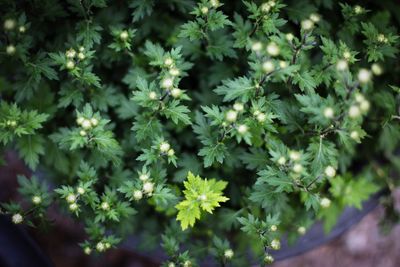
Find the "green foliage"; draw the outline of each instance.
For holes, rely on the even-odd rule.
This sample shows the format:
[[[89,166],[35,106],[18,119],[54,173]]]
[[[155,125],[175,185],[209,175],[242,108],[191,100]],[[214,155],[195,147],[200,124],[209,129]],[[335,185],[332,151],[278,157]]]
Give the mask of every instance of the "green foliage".
[[[222,195],[222,191],[228,184],[224,181],[217,181],[214,179],[209,180],[200,178],[200,176],[194,176],[190,171],[187,176],[187,181],[184,182],[185,189],[183,192],[185,199],[177,204],[176,207],[178,211],[177,218],[181,223],[182,230],[186,230],[189,226],[193,227],[196,220],[200,219],[202,210],[212,214],[215,208],[220,206],[220,202],[225,202],[230,199]]]
[[[6,156],[13,149],[33,172],[39,168],[41,172],[18,178],[21,200],[2,203],[2,211],[15,223],[27,223],[33,226],[50,224],[46,209],[53,205],[73,217],[86,233],[81,245],[84,253],[103,252],[118,245],[130,234],[142,236],[147,250],[152,250],[161,243],[168,257],[162,266],[203,266],[202,260],[213,256],[215,266],[249,266],[248,250],[265,264],[273,259],[266,251],[279,248],[281,236],[287,236],[291,243],[318,219],[324,219],[326,230],[332,229],[345,206],[360,208],[370,195],[386,187],[391,189],[399,183],[391,175],[400,169],[399,157],[400,131],[398,62],[399,50],[399,4],[389,1],[340,3],[333,1],[290,0],[286,1],[152,0],[111,1],[99,0],[65,1],[43,0],[27,4],[22,1],[0,3],[2,12],[0,48],[0,151]],[[0,164],[8,164],[7,157],[0,157]]]

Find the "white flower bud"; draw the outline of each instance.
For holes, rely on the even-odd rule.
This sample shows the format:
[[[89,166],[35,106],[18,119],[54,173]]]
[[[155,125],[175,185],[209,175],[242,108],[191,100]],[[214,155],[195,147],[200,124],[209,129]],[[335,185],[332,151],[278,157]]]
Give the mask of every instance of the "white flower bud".
[[[81,130],[79,133],[81,137],[82,136],[83,137],[87,135],[87,132],[85,130]]]
[[[25,33],[26,29],[26,27],[24,26],[20,26],[19,29],[20,34],[21,33]]]
[[[85,119],[84,117],[78,117],[76,121],[78,125],[81,125]]]
[[[327,107],[325,108],[323,113],[325,118],[330,119],[334,117],[334,112],[333,108],[329,107]]]
[[[354,10],[355,14],[359,14],[363,13],[363,8],[361,6],[357,5],[355,7],[354,5]]]
[[[174,83],[172,78],[164,78],[161,83],[161,87],[164,88],[168,88],[168,89],[173,87]]]
[[[263,69],[265,73],[269,73],[273,71],[274,71],[275,67],[273,62],[270,60],[268,60],[264,62],[262,66]]]
[[[260,112],[257,116],[256,119],[257,117],[257,121],[261,123],[265,121],[266,119],[266,115],[264,113]]]
[[[10,122],[10,126],[15,127],[17,124],[18,123],[14,120],[11,120]]]
[[[270,230],[273,232],[277,231],[277,226],[275,225],[271,225]]]
[[[336,69],[339,71],[344,71],[348,68],[348,64],[346,60],[341,59],[340,61],[339,59],[336,65]]]
[[[275,250],[279,250],[281,246],[281,244],[279,240],[277,239],[273,239],[271,242],[271,248]]]
[[[69,209],[72,211],[76,211],[78,209],[78,205],[76,203],[72,203],[69,205]]]
[[[261,42],[255,42],[254,44],[253,42],[251,49],[256,52],[258,52],[262,49],[262,45],[263,46]]]
[[[66,57],[71,59],[75,57],[76,55],[76,51],[73,49],[71,48],[65,52]]]
[[[211,6],[216,7],[218,7],[220,3],[219,2],[218,0],[210,0],[210,2]]]
[[[22,223],[24,219],[22,215],[19,213],[17,213],[12,216],[12,221],[14,224],[18,224]]]
[[[175,153],[174,148],[173,150],[172,148],[168,150],[167,155],[171,157],[175,155]]]
[[[358,106],[354,105],[350,106],[348,113],[350,118],[356,118],[360,116],[361,114],[360,108]]]
[[[266,255],[264,258],[264,263],[269,264],[273,263],[274,262],[274,258],[270,255]]]
[[[248,130],[248,129],[247,125],[243,124],[242,124],[240,125],[239,125],[237,129],[238,131],[238,133],[243,134],[245,134]]]
[[[83,120],[81,125],[83,129],[90,129],[92,126],[92,124],[90,120],[89,119],[85,119]]]
[[[13,19],[7,19],[4,21],[4,25],[3,25],[5,30],[10,30],[14,29],[16,25],[16,21]]]
[[[89,247],[85,247],[84,249],[84,253],[87,255],[90,255],[92,251],[93,250]]]
[[[80,195],[83,195],[85,193],[85,189],[83,187],[79,187],[78,186],[77,191]]]
[[[224,257],[227,259],[231,259],[234,255],[234,253],[232,249],[226,249],[224,252]]]
[[[233,109],[238,112],[240,112],[244,110],[244,105],[241,103],[236,103],[233,105]]]
[[[91,125],[96,126],[98,125],[98,119],[94,118],[90,118],[92,119],[90,121]]]
[[[80,46],[79,49],[80,52],[82,52],[86,49],[82,46]]]
[[[281,60],[280,62],[279,60],[279,65],[281,69],[283,69],[287,67],[288,65],[289,64],[285,61]]]
[[[76,196],[74,194],[70,194],[66,197],[66,201],[69,203],[74,203],[76,200]]]
[[[311,30],[314,26],[314,22],[312,20],[308,19],[304,20],[301,23],[301,28],[305,30]]]
[[[81,60],[83,60],[87,57],[83,54],[85,53],[80,52],[78,54],[78,58]]]
[[[12,55],[15,54],[16,50],[16,47],[13,45],[8,45],[6,48],[6,52],[8,55]]]
[[[270,11],[271,7],[269,3],[265,3],[261,5],[261,9],[263,12],[268,13]]]
[[[356,130],[353,131],[350,133],[350,137],[354,140],[359,141],[360,136],[359,135],[358,131],[354,131]]]
[[[282,156],[277,160],[279,161],[277,161],[279,165],[284,165],[286,162],[286,158]]]
[[[328,208],[331,204],[331,200],[325,197],[320,200],[320,204],[322,208]]]
[[[102,202],[101,205],[101,209],[105,211],[109,210],[110,208],[110,206],[108,202]]]
[[[203,14],[207,14],[209,10],[208,11],[208,7],[204,6],[201,8],[202,15]]]
[[[143,185],[143,191],[148,194],[151,194],[153,192],[154,188],[154,183],[150,182],[145,182]]]
[[[159,146],[160,151],[164,153],[166,153],[170,148],[170,144],[166,142],[161,142]]]
[[[369,110],[370,106],[370,102],[367,100],[365,100],[360,103],[360,107],[361,111],[366,112]]]
[[[379,64],[375,63],[373,65],[372,63],[371,69],[373,74],[377,76],[381,75],[383,73],[383,69],[382,68]]]
[[[106,248],[103,242],[98,242],[96,245],[96,250],[100,252],[106,251],[105,250]]]
[[[122,41],[126,41],[129,37],[129,33],[126,31],[122,31],[119,36]]]
[[[300,152],[296,151],[290,151],[289,155],[290,159],[294,160],[292,161],[297,161],[299,160],[301,156]]]
[[[351,57],[351,53],[349,51],[345,51],[344,53],[343,51],[343,58],[347,60],[349,60]]]
[[[148,97],[152,100],[154,100],[158,97],[157,96],[156,92],[152,91],[151,91],[148,96],[150,96]]]
[[[294,39],[294,35],[291,33],[287,33],[285,36],[286,40],[288,40],[290,42]]]
[[[41,203],[42,202],[42,198],[39,196],[36,195],[32,197],[32,202],[37,205]]]
[[[180,74],[180,70],[176,68],[171,68],[169,71],[169,73],[173,76],[179,76]]]
[[[226,114],[225,119],[229,122],[235,122],[237,118],[237,112],[233,110],[228,110],[228,112]]]
[[[192,267],[192,262],[190,260],[186,260],[183,265],[183,267]]]
[[[365,69],[360,69],[357,76],[359,82],[362,84],[368,83],[371,79],[371,72],[369,70]]]
[[[295,165],[294,163],[293,170],[293,171],[297,173],[301,173],[303,170],[303,166],[301,164],[297,163]]]
[[[181,96],[182,94],[182,90],[178,88],[175,88],[171,90],[171,95],[175,98],[177,98]]]
[[[142,199],[143,195],[143,194],[141,190],[135,190],[133,193],[133,198],[138,201],[138,200]]]
[[[141,173],[143,174],[140,174],[139,178],[141,181],[145,181],[149,179],[149,175],[145,173]]]
[[[267,53],[271,55],[271,56],[275,56],[279,55],[280,51],[280,49],[278,45],[274,42],[272,42],[267,45]]]
[[[303,226],[299,226],[301,227],[298,227],[297,231],[300,235],[304,235],[306,231],[306,228]]]
[[[387,41],[387,39],[384,34],[379,34],[377,38],[378,41],[382,43],[386,43]]]
[[[164,60],[164,64],[169,67],[173,65],[174,63],[173,59],[170,57],[169,57]]]
[[[356,93],[355,96],[355,100],[359,103],[363,103],[361,102],[365,101],[365,99],[364,95],[360,93]]]
[[[309,18],[311,18],[309,19],[316,23],[320,21],[320,15],[316,14],[317,13],[312,13]]]
[[[70,60],[66,62],[66,68],[70,70],[71,70],[75,68],[75,63],[72,61]]]
[[[336,174],[336,170],[335,168],[331,166],[327,166],[325,169],[325,175],[331,178],[335,176]]]
[[[169,262],[168,265],[168,267],[176,267],[176,266],[173,262]]]

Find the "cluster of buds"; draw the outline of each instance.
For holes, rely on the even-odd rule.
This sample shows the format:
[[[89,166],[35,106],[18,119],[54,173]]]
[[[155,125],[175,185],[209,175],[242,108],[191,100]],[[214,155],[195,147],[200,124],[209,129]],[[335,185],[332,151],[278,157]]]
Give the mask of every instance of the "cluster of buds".
[[[141,190],[135,189],[134,188],[133,194],[133,198],[138,201],[139,200],[143,198],[143,194],[150,196],[153,194],[155,184],[152,182],[150,177],[149,173],[145,172],[143,172],[139,174],[139,178],[142,183],[142,187]]]
[[[110,248],[111,248],[111,244],[109,242],[103,241],[99,241],[96,245],[96,250],[99,252],[103,252]]]
[[[356,93],[355,96],[355,103],[350,106],[348,113],[349,117],[353,119],[360,117],[362,114],[368,112],[370,105],[369,101],[365,99],[364,95],[363,95],[360,93]]]
[[[99,120],[98,119],[93,117],[91,118],[86,118],[81,116],[79,117],[78,117],[76,121],[79,126],[81,126],[82,130],[80,130],[80,134],[81,136],[85,136],[87,135],[87,131],[95,127],[99,124]]]
[[[359,5],[355,5],[353,9],[355,14],[357,15],[361,14],[365,12],[365,9]]]
[[[69,70],[73,70],[78,62],[83,60],[87,57],[86,56],[84,53],[85,50],[83,46],[82,46],[80,47],[79,47],[78,51],[72,48],[68,49],[65,53],[66,59],[67,59],[66,64],[66,68]]]
[[[10,19],[6,19],[3,24],[3,27],[6,32],[17,30],[19,34],[20,33],[25,33],[26,29],[27,28],[23,25],[18,26],[16,20],[11,18]],[[8,55],[12,55],[16,53],[16,47],[14,44],[10,43],[6,48],[6,52]]]
[[[292,169],[294,173],[299,174],[303,172],[303,165],[299,162],[301,158],[301,153],[293,150],[289,152],[289,157],[293,164]]]
[[[77,211],[79,207],[79,205],[77,203],[78,196],[72,193],[71,193],[66,196],[66,200],[69,205],[69,209],[72,211]]]
[[[277,3],[273,0],[271,0],[267,2],[262,4],[261,6],[261,10],[265,13],[268,13],[276,4]]]
[[[263,260],[265,264],[272,264],[274,262],[274,258],[269,254],[267,254],[265,255]]]
[[[17,125],[17,121],[15,120],[7,120],[6,122],[5,120],[5,125],[11,127],[11,128],[15,128]]]
[[[378,34],[377,39],[378,42],[380,43],[384,43],[384,44],[388,43],[389,40],[388,39],[384,34]]]
[[[319,22],[321,18],[320,19],[320,15],[313,13],[311,14],[310,14],[309,18],[302,21],[301,22],[301,28],[304,30],[308,31],[313,29],[315,25],[315,24]]]

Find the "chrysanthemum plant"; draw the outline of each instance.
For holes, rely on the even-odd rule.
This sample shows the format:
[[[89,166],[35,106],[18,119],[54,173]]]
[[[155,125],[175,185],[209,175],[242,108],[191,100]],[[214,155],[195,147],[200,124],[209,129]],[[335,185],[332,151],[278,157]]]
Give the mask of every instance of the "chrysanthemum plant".
[[[280,240],[285,235],[291,242],[304,233],[317,220],[323,220],[328,232],[346,205],[361,208],[362,202],[381,189],[395,187],[394,170],[399,167],[400,158],[395,153],[400,139],[398,34],[400,5],[391,0],[355,5],[328,0],[258,1],[221,1],[216,0],[188,1],[169,0],[161,1],[137,0],[125,2],[100,0],[1,1],[0,6],[3,26],[0,41],[0,133],[1,151],[15,150],[34,173],[28,177],[18,176],[22,201],[3,203],[2,210],[16,224],[42,225],[53,221],[47,209],[53,205],[85,226],[86,235],[80,244],[85,254],[100,253],[117,246],[130,234],[142,240],[140,249],[152,250],[161,244],[168,257],[164,266],[197,266],[206,255],[213,255],[216,265],[249,266],[250,258],[265,264],[274,261],[268,250],[280,248]]]

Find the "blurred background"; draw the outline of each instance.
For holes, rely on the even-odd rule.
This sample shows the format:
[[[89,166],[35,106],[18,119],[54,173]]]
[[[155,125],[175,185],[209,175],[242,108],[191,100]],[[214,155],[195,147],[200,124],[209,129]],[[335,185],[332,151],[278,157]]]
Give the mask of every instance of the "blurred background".
[[[299,256],[276,262],[271,266],[278,267],[303,267],[307,266],[342,267],[396,267],[400,266],[400,225],[395,225],[391,231],[386,235],[382,233],[379,224],[384,214],[384,209],[381,204],[377,207],[349,230],[339,237],[328,243]],[[83,240],[84,232],[81,225],[74,222],[71,218],[59,213],[54,208],[49,210],[49,215],[54,221],[54,225],[45,232],[41,229],[27,228],[29,234],[37,242],[39,246],[56,267],[147,267],[160,266],[158,259],[151,259],[144,254],[135,252],[134,247],[125,249],[112,249],[101,256],[86,256],[77,244]],[[18,199],[18,194],[16,190],[17,185],[16,174],[30,174],[24,165],[13,152],[8,152],[5,157],[9,165],[0,167],[0,201],[7,201],[11,199]],[[400,189],[396,189],[393,192],[398,211],[400,207]],[[5,248],[6,243],[0,243],[0,251]]]

